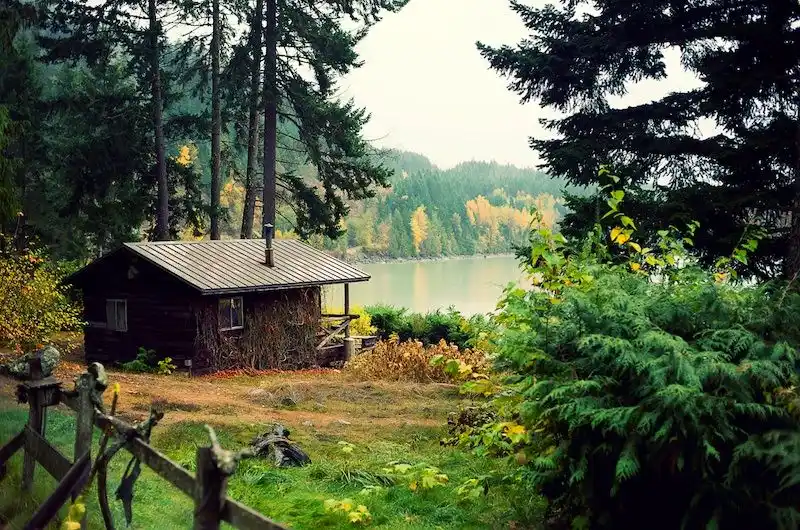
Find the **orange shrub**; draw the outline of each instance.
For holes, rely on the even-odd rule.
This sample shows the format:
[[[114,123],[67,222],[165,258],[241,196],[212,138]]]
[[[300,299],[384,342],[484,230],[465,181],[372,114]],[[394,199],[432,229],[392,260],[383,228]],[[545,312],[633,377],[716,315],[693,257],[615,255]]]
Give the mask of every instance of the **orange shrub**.
[[[436,345],[426,347],[417,341],[401,342],[394,336],[386,341],[380,341],[373,350],[357,355],[345,365],[344,372],[362,380],[379,380],[421,382],[452,382],[452,377],[445,373],[442,363],[435,366],[430,362],[433,358],[440,355],[447,359],[455,359],[471,366],[476,373],[488,370],[490,364],[485,353],[475,350],[461,349],[442,340]]]

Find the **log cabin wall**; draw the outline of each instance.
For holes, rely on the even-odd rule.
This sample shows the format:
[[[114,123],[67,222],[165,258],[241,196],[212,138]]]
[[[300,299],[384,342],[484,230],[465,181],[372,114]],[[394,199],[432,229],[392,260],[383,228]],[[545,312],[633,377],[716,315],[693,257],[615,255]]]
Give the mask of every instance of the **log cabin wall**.
[[[199,304],[195,309],[196,347],[197,355],[192,369],[196,373],[235,369],[251,369],[255,370],[307,368],[318,364],[316,345],[321,312],[319,287],[310,287],[218,296],[206,296],[195,302]],[[241,296],[244,312],[243,327],[238,329],[221,330],[219,310],[221,299],[228,299]]]
[[[182,369],[185,360],[194,358],[195,321],[191,310],[200,296],[198,292],[154,266],[126,252],[122,252],[97,265],[90,280],[82,284],[84,307],[84,319],[87,323],[84,340],[86,360],[107,363],[126,362],[134,359],[140,347],[154,350],[159,359],[169,356],[178,367]],[[127,328],[124,332],[113,329],[108,322],[107,305],[108,300],[125,300]]]

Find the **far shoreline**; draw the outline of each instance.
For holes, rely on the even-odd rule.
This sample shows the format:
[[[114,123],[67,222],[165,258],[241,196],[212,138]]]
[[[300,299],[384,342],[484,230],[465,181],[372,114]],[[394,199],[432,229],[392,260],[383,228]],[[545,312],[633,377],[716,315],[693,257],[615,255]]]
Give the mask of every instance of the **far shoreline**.
[[[433,262],[450,261],[474,259],[486,259],[515,257],[514,253],[493,253],[491,254],[455,255],[449,256],[427,257],[406,257],[394,258],[374,256],[376,257],[363,256],[356,258],[345,258],[346,262],[354,265],[373,264],[386,264],[399,263],[422,262]]]

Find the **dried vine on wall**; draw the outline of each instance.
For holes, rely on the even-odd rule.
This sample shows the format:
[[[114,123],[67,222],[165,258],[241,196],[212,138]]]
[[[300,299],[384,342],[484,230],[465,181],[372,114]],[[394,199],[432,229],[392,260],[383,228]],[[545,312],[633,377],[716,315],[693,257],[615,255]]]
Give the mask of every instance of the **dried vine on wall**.
[[[196,310],[197,329],[196,350],[201,358],[205,360],[208,369],[214,371],[232,369],[251,369],[255,370],[276,369],[286,370],[311,367],[317,364],[316,342],[321,314],[319,289],[306,289],[275,294],[274,298],[245,303],[245,315],[244,330],[237,332],[219,332],[216,303]]]

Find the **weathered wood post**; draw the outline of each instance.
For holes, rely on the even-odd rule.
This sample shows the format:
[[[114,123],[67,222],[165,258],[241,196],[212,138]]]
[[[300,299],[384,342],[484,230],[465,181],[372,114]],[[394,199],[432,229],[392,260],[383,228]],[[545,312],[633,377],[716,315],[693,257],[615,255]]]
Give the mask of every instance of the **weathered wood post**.
[[[349,361],[355,353],[355,341],[351,336],[350,323],[351,325],[350,314],[350,298],[349,283],[344,283],[344,313],[347,320],[344,332],[344,356],[346,361]]]
[[[76,389],[78,393],[77,400],[76,435],[74,449],[74,460],[76,461],[85,453],[91,451],[91,447],[94,422],[94,404],[92,400],[92,394],[95,384],[95,377],[90,373],[86,372],[80,375],[76,385]]]
[[[344,314],[347,319],[348,317],[347,325],[345,328],[345,338],[350,338],[350,322],[349,318],[350,310],[350,297],[349,284],[345,282],[344,287]]]
[[[214,461],[212,447],[198,447],[196,458],[196,486],[197,490],[195,499],[194,530],[218,530],[220,526],[222,510],[226,497],[227,476],[223,474]]]
[[[92,397],[96,384],[95,376],[89,372],[85,372],[80,375],[76,385],[76,389],[78,393],[77,399],[76,434],[74,448],[74,462],[77,463],[80,458],[85,455],[88,458],[89,466],[86,471],[91,467],[91,449],[95,415],[95,407]],[[87,517],[85,513],[81,521],[81,529],[87,528]]]
[[[29,414],[27,428],[40,435],[44,435],[44,406],[43,406],[40,392],[36,388],[38,382],[42,380],[42,372],[41,359],[35,358],[29,362],[29,369],[30,381],[22,384],[21,393],[27,399],[29,406]],[[33,483],[36,460],[27,443],[26,442],[23,466],[23,476],[22,487],[23,491],[30,491]]]

